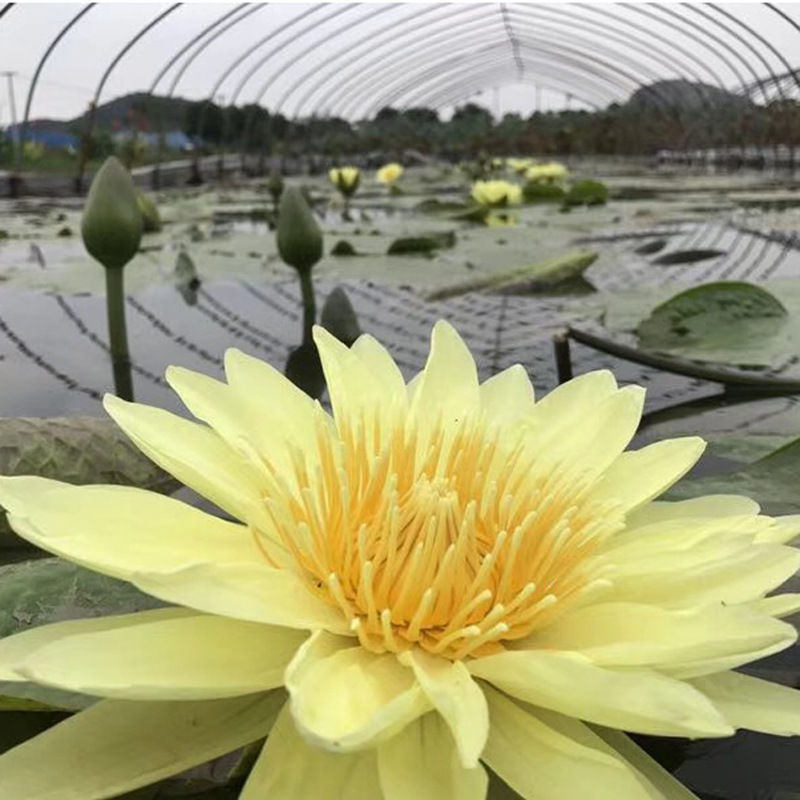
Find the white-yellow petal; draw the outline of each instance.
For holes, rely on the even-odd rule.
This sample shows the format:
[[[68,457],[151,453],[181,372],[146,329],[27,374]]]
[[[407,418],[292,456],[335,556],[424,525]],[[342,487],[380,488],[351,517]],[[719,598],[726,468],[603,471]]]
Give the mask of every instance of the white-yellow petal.
[[[101,572],[127,580],[139,570],[165,573],[197,563],[246,563],[259,559],[258,551],[246,527],[208,514],[175,499],[136,488],[112,485],[73,486],[31,477],[0,478],[0,504],[7,509],[12,526],[24,538],[44,549]]]
[[[347,640],[317,631],[300,649],[286,671],[285,684],[290,694],[292,714],[299,731],[311,744],[335,752],[349,752],[372,746],[393,736],[410,722],[430,710],[431,704],[418,684],[412,670],[402,665],[393,653],[374,654]]]
[[[378,747],[378,766],[384,800],[485,800],[488,783],[486,772],[479,764],[469,769],[463,765],[446,724],[438,714],[430,713],[411,723],[405,729]]]
[[[689,790],[622,732],[597,726],[592,726],[592,731],[615,753],[631,766],[649,786],[653,800],[700,800],[697,796]]]
[[[15,669],[32,654],[43,647],[64,637],[86,633],[93,633],[99,630],[118,630],[147,621],[161,621],[186,618],[197,613],[190,610],[181,608],[164,608],[136,613],[66,621],[34,627],[0,639],[0,681],[23,681],[28,680]]]
[[[599,370],[584,374],[558,386],[537,402],[530,423],[531,429],[540,432],[548,431],[555,426],[570,425],[585,420],[597,403],[617,391],[617,385],[612,373],[606,370]]]
[[[284,694],[276,690],[266,694],[226,699],[188,702],[104,700],[0,756],[0,797],[18,800],[104,800],[152,783],[233,751],[265,736],[271,728]]]
[[[59,631],[61,624],[50,625],[52,640],[39,646],[18,664],[19,673],[33,682],[91,695],[136,700],[193,700],[221,698],[262,692],[283,685],[283,671],[307,636],[307,632],[202,614],[188,612],[170,618],[146,613],[125,616],[137,618],[118,625],[113,617],[92,620],[94,630],[64,634]]]
[[[452,326],[446,322],[438,321],[432,332],[430,352],[412,399],[411,412],[418,420],[421,427],[429,427],[439,421],[447,425],[463,419],[465,415],[477,409],[479,401],[479,389],[475,362],[467,346]]]
[[[640,507],[628,514],[627,521],[628,528],[638,528],[664,522],[682,520],[688,523],[695,520],[732,516],[753,516],[759,513],[761,507],[754,501],[741,495],[708,495],[681,501],[655,501]]]
[[[738,665],[786,648],[796,637],[793,627],[745,606],[727,608],[720,604],[682,610],[670,610],[651,605],[628,603],[602,603],[575,610],[552,625],[532,635],[524,644],[530,648],[581,652],[598,665],[631,667],[642,666],[671,671],[705,658],[731,659]]]
[[[517,364],[497,374],[480,385],[480,399],[481,407],[489,419],[506,425],[510,424],[527,415],[532,411],[535,400],[534,390],[526,371],[521,365]]]
[[[595,488],[595,497],[617,501],[625,511],[633,511],[661,494],[685,475],[700,458],[705,448],[705,442],[697,437],[687,437],[658,442],[634,451],[623,452],[606,472]]]
[[[694,679],[690,682],[711,700],[733,726],[775,735],[786,736],[800,735],[800,690],[735,672],[723,672]]]
[[[398,395],[405,395],[405,383],[402,374],[390,354],[375,338],[368,334],[363,334],[356,340],[351,349],[372,374],[373,378],[381,387],[385,397],[389,398]]]
[[[334,754],[309,745],[297,732],[287,703],[281,711],[262,751],[238,800],[322,800],[326,798],[338,798],[345,800],[380,800],[381,792],[375,751]]]
[[[667,736],[710,737],[732,735],[733,729],[706,698],[687,684],[649,670],[628,668],[615,670],[597,666],[580,653],[551,651],[509,651],[471,661],[469,667],[472,674],[489,682],[497,688],[526,702],[586,721],[640,733]]]
[[[344,635],[350,634],[349,626],[340,611],[313,594],[298,576],[287,570],[272,569],[256,559],[246,563],[200,563],[169,572],[139,570],[129,579],[144,591],[167,602],[185,606],[205,612],[247,621],[307,630],[323,629]]]
[[[430,701],[448,725],[456,743],[459,756],[463,765],[468,768],[476,767],[488,737],[489,721],[487,703],[482,690],[472,678],[465,664],[460,661],[453,662],[418,649],[413,649],[400,656],[400,662],[411,667],[417,680]]]
[[[129,403],[111,395],[105,395],[104,408],[124,432],[141,451],[162,468],[237,519],[246,520],[259,508],[260,494],[259,474],[213,430],[160,409],[137,403]]]
[[[499,692],[487,687],[491,726],[489,740],[482,760],[522,797],[540,800],[559,800],[585,798],[596,800],[652,800],[652,796],[631,768],[610,753],[587,727],[578,721],[516,703]]]

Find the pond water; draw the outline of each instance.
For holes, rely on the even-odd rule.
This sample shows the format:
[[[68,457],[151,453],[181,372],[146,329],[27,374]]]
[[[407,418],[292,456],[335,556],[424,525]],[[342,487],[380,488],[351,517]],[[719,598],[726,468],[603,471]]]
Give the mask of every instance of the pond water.
[[[362,328],[387,345],[407,379],[424,366],[432,324],[441,317],[453,322],[476,356],[482,380],[515,363],[524,364],[541,394],[557,384],[552,337],[566,325],[602,329],[612,298],[634,290],[646,295],[721,279],[763,283],[800,279],[800,251],[793,232],[796,209],[770,206],[771,187],[763,191],[764,203],[738,204],[730,198],[747,187],[733,186],[721,200],[719,187],[687,186],[685,192],[636,203],[612,201],[607,208],[562,214],[543,208],[522,211],[518,225],[497,231],[414,212],[414,205],[434,192],[429,183],[393,204],[384,197],[361,201],[348,222],[337,207],[321,213],[327,248],[342,237],[366,255],[348,259],[325,257],[315,283],[319,306],[336,286],[344,287]],[[301,334],[301,304],[296,277],[278,263],[267,222],[231,208],[264,207],[265,199],[244,186],[239,193],[226,188],[227,204],[201,194],[161,198],[166,231],[147,240],[144,253],[129,268],[127,314],[136,400],[178,411],[181,406],[162,378],[166,367],[174,363],[221,378],[223,351],[235,346],[283,369]],[[100,268],[86,261],[78,236],[58,235],[66,227],[78,231],[78,208],[71,202],[62,207],[2,207],[0,229],[9,228],[0,245],[0,416],[102,415],[102,394],[112,389]],[[719,386],[633,364],[572,343],[572,363],[575,374],[607,366],[622,382],[646,385],[648,420],[634,443],[699,431],[711,441],[710,455],[695,475],[732,472],[800,433],[800,413],[795,396],[735,404],[699,402],[720,392]],[[781,739],[746,733],[721,742],[643,741],[689,787],[708,800],[788,800],[800,798],[800,739]],[[600,256],[584,275],[588,289],[553,288],[543,293],[464,292],[442,301],[425,300],[425,289],[509,268],[570,248],[591,248]],[[455,229],[457,244],[430,257],[386,257],[386,245],[394,236]],[[752,667],[753,673],[800,687],[800,651],[796,647]],[[179,292],[172,271],[177,252],[191,254],[201,282],[195,292]],[[632,341],[631,333],[616,331],[616,339]]]

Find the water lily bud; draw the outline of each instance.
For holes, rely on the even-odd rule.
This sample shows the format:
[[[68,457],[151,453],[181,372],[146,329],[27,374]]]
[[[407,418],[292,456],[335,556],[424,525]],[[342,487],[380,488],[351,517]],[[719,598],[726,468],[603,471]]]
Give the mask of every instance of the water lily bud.
[[[280,198],[284,188],[284,182],[280,173],[276,171],[273,171],[270,176],[267,183],[267,190],[272,197],[274,202],[277,203]]]
[[[108,269],[122,269],[138,251],[143,231],[143,221],[138,202],[138,194],[129,174],[115,157],[109,157],[94,177],[84,208],[81,227],[83,242],[89,254]]]
[[[143,193],[139,193],[137,198],[143,221],[143,229],[145,233],[160,232],[162,229],[162,223],[158,209],[153,199],[149,196]]]
[[[300,273],[310,272],[313,266],[321,259],[323,252],[323,240],[321,231],[301,191],[295,187],[287,187],[281,196],[277,229],[277,244],[280,255],[284,262],[295,268]]]
[[[331,168],[328,175],[330,181],[340,192],[346,198],[351,197],[358,189],[360,182],[360,172],[359,168],[351,166]]]

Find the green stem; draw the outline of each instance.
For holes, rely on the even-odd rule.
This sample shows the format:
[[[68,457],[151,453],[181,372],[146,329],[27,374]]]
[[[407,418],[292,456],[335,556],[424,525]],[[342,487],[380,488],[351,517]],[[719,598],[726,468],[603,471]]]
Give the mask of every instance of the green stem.
[[[315,298],[312,279],[310,270],[299,273],[302,294],[303,306],[303,344],[312,342],[312,330],[316,320],[316,311]]]
[[[124,400],[133,401],[133,389],[130,360],[128,346],[125,313],[124,278],[123,269],[119,268],[114,269],[106,268],[106,294],[109,337],[115,388],[116,394]]]

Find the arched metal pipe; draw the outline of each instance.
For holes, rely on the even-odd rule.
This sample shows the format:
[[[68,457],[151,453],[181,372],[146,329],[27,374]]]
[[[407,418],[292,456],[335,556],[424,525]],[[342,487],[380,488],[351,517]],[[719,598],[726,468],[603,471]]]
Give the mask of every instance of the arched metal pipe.
[[[151,83],[147,93],[152,97],[158,85],[167,73],[188,51],[208,34],[231,17],[247,6],[247,3],[240,3],[205,27],[193,37],[170,58]],[[152,168],[151,181],[154,189],[158,189],[160,185],[160,169],[164,148],[164,135],[163,114],[156,112],[157,143],[156,158]]]
[[[91,10],[95,3],[90,3],[85,6],[64,25],[45,50],[37,66],[31,81],[27,96],[17,152],[15,171],[18,177],[24,168],[24,151],[27,135],[30,113],[34,96],[41,73],[51,54],[70,30]],[[23,189],[22,180],[11,181],[11,196],[19,196]]]
[[[176,10],[181,7],[182,3],[177,3],[172,5],[153,19],[131,38],[116,55],[104,72],[96,89],[83,132],[84,139],[79,159],[78,170],[75,178],[74,187],[77,194],[82,194],[83,188],[83,180],[88,153],[89,143],[93,132],[96,110],[105,84],[116,66],[133,47],[148,33]]]

